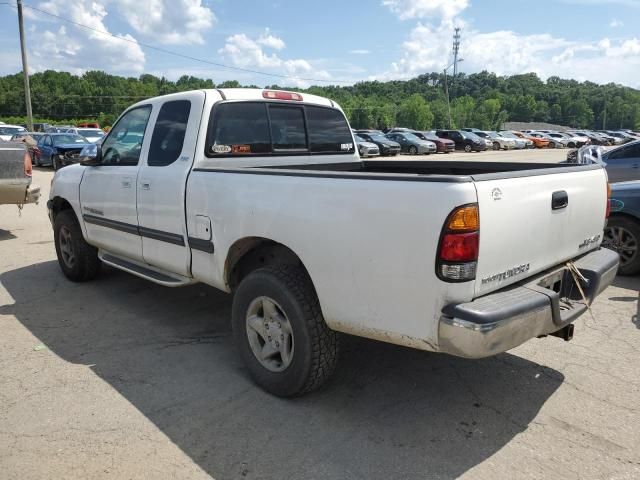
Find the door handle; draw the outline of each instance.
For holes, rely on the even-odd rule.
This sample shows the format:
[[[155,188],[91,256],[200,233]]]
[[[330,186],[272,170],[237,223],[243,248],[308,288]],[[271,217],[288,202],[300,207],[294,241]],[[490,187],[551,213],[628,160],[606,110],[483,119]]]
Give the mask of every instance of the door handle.
[[[638,169],[640,166],[639,164],[633,164],[631,168]]]
[[[140,185],[141,189],[146,190],[150,190],[150,186],[151,186],[149,181],[141,181]]]
[[[567,207],[568,203],[568,195],[566,191],[557,191],[552,194],[552,199],[551,206],[552,210],[557,210],[562,209]]]
[[[131,188],[131,179],[127,178],[123,178],[125,179],[122,179],[121,184],[122,188]]]

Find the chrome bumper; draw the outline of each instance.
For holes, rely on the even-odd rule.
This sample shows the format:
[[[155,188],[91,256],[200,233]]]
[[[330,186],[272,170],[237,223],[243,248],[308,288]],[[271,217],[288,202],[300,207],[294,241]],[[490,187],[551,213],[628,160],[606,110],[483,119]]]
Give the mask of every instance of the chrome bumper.
[[[482,358],[510,350],[532,338],[553,333],[569,325],[588,309],[566,266],[561,266],[514,285],[464,304],[450,305],[444,308],[439,324],[439,350],[457,356],[472,358]],[[599,249],[572,261],[589,283],[582,287],[589,304],[612,282],[616,275],[619,261],[617,253],[606,249]]]

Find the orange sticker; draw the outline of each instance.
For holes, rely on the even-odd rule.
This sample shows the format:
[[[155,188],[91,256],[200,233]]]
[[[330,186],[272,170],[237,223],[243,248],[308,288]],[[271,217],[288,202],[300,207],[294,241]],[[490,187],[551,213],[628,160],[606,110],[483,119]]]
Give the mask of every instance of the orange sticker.
[[[237,154],[247,153],[251,153],[251,146],[249,145],[232,145],[231,148],[232,153]]]

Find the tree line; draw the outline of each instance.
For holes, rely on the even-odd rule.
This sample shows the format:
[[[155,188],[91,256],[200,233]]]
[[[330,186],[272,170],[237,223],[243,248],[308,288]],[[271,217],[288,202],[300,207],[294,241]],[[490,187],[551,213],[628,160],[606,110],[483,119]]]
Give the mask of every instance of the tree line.
[[[484,129],[500,129],[505,121],[546,122],[573,127],[595,129],[640,128],[640,90],[611,83],[606,85],[551,77],[544,82],[534,73],[501,77],[488,71],[472,74],[459,74],[454,78],[448,76],[449,104],[445,94],[445,76],[440,73],[428,73],[406,81],[367,81],[348,86],[313,86],[307,89],[295,89],[274,85],[267,87],[300,91],[328,97],[341,105],[354,128],[380,128],[402,126],[419,129],[446,128],[450,125],[454,128],[472,126]],[[87,120],[98,121],[103,125],[111,125],[126,107],[145,98],[188,90],[206,88],[231,88],[242,86],[235,80],[216,84],[211,80],[185,75],[174,81],[146,74],[137,78],[116,76],[99,71],[90,71],[78,76],[65,72],[45,71],[30,76],[34,120],[52,123],[74,123]],[[0,77],[0,119],[8,123],[25,123],[25,106],[22,73]]]

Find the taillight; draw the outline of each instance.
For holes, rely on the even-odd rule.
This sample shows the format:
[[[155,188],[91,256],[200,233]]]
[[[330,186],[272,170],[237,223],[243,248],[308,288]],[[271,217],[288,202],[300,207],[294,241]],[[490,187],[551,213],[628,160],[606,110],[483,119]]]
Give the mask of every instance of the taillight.
[[[302,95],[292,92],[281,91],[265,90],[262,94],[265,99],[289,100],[299,101],[303,101]]]
[[[609,183],[607,183],[607,199],[606,214],[605,218],[609,218],[611,210],[611,187]]]
[[[33,176],[32,175],[32,163],[31,158],[28,152],[25,152],[24,157],[24,174],[29,177]]]
[[[479,247],[479,213],[477,204],[471,204],[455,208],[447,218],[443,228],[438,248],[436,267],[436,273],[439,278],[448,282],[463,282],[475,279]]]

